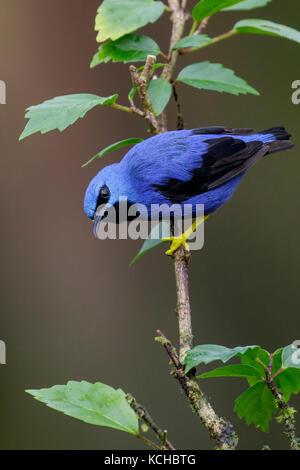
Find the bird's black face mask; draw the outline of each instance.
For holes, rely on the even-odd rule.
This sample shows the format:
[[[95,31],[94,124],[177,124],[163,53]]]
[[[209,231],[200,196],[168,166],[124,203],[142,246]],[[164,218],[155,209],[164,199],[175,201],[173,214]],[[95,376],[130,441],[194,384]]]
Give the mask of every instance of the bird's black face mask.
[[[110,191],[107,185],[103,185],[100,190],[97,202],[97,206],[95,212],[93,220],[94,220],[93,232],[95,237],[97,238],[97,234],[99,223],[109,216],[109,207],[108,202],[110,198]]]

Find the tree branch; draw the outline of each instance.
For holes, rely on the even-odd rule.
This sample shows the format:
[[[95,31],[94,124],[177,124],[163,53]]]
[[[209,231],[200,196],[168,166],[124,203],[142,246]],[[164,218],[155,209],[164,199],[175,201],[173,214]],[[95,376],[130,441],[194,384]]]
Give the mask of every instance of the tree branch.
[[[142,405],[138,404],[133,396],[127,393],[126,398],[131,407],[143,422],[152,429],[158,439],[162,442],[163,450],[175,450],[174,446],[167,439],[167,432],[160,429],[156,424],[146,409]]]
[[[285,429],[284,432],[288,438],[290,442],[290,446],[292,450],[300,450],[300,440],[296,434],[296,425],[295,416],[296,410],[287,404],[284,400],[281,393],[274,383],[274,377],[271,376],[271,371],[268,369],[266,373],[266,378],[265,382],[272,393],[279,410],[279,415],[277,418],[278,423],[283,424]]]
[[[169,82],[171,80],[174,69],[175,68],[178,56],[178,51],[173,51],[174,46],[182,37],[184,30],[186,18],[185,5],[184,2],[182,8],[179,0],[169,0],[169,7],[172,12],[171,18],[172,24],[172,30],[170,43],[169,50],[169,62],[168,66],[165,66],[160,77],[164,80]]]
[[[191,312],[189,296],[188,266],[190,255],[185,249],[184,247],[180,247],[174,254],[174,263],[176,284],[177,296],[177,314],[179,330],[179,359],[182,364],[186,354],[192,347],[193,340],[192,329]]]
[[[186,396],[193,410],[209,433],[210,437],[216,441],[218,450],[233,450],[236,448],[238,440],[236,435],[233,430],[231,423],[225,421],[224,419],[217,416],[214,410],[200,389],[197,382],[187,375],[185,373],[185,367],[181,362],[171,342],[165,337],[163,333],[158,330],[157,332],[158,338],[155,339],[162,344],[167,352],[171,360],[174,367],[171,373],[178,381]]]
[[[179,382],[193,410],[197,414],[205,428],[209,431],[209,435],[217,442],[217,448],[224,450],[232,450],[236,448],[238,439],[231,424],[218,416],[200,389],[198,383],[185,373],[183,361],[187,351],[191,349],[193,339],[191,321],[191,313],[189,297],[188,272],[189,253],[181,246],[174,254],[174,263],[177,293],[177,314],[178,318],[180,351],[179,357],[171,344],[162,333],[157,332],[174,366],[173,375]],[[158,119],[154,115],[148,92],[148,87],[152,74],[153,66],[156,60],[155,56],[148,56],[143,72],[140,77],[134,66],[130,66],[131,76],[139,94],[145,113],[145,118],[149,123],[153,134],[167,132],[167,124],[164,112]],[[168,0],[171,12],[172,30],[169,51],[168,62],[163,69],[161,77],[164,81],[171,82],[179,53],[172,48],[181,38],[183,34],[186,20],[188,16],[185,10],[187,1],[173,0]],[[178,118],[181,113],[175,89],[174,95],[178,111]],[[145,418],[149,419],[148,414],[142,413]],[[150,419],[152,426],[157,427]],[[165,435],[164,436],[165,442],[167,443]]]

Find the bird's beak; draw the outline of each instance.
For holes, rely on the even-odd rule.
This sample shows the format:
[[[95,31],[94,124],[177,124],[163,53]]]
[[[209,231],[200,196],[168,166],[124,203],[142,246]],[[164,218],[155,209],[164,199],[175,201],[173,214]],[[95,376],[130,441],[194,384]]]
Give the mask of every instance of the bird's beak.
[[[98,231],[99,225],[103,219],[107,217],[108,213],[109,206],[108,204],[106,205],[102,205],[97,208],[94,218],[93,231],[94,236],[98,239]]]

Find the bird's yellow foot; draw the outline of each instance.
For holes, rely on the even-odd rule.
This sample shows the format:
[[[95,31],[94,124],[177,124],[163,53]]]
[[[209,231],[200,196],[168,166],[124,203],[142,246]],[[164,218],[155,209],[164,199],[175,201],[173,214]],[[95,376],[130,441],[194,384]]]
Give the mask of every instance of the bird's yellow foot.
[[[181,246],[182,246],[188,251],[189,251],[189,247],[187,243],[187,238],[184,232],[181,236],[173,236],[165,238],[162,239],[163,242],[169,242],[172,244],[171,245],[170,249],[165,252],[166,255],[171,256],[172,256],[175,251]]]
[[[170,248],[165,254],[169,256],[172,256],[175,251],[181,246],[182,246],[188,251],[190,251],[187,241],[191,235],[198,227],[200,225],[209,217],[207,216],[201,216],[196,218],[188,229],[183,233],[179,236],[173,236],[165,238],[161,238],[163,242],[168,242],[172,243]]]

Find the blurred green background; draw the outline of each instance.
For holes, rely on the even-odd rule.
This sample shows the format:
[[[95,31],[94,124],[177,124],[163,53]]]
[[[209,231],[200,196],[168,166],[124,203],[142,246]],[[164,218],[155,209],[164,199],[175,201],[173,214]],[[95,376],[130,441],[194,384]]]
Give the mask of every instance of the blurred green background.
[[[157,422],[169,431],[169,437],[179,449],[209,449],[213,447],[169,372],[168,360],[163,349],[152,340],[158,327],[175,342],[177,337],[173,264],[158,248],[129,269],[129,262],[139,249],[140,241],[96,241],[92,234],[92,226],[82,210],[84,193],[89,180],[105,165],[121,158],[124,152],[119,151],[83,169],[80,165],[104,147],[126,137],[146,137],[144,120],[114,110],[97,108],[62,134],[35,135],[19,143],[18,138],[25,124],[24,108],[58,95],[87,92],[106,96],[118,91],[124,104],[130,85],[128,67],[121,64],[103,65],[94,70],[89,69],[89,61],[97,49],[93,27],[99,0],[1,0],[0,29],[0,79],[7,83],[7,105],[0,105],[1,127],[1,201],[1,311],[0,338],[7,343],[7,365],[0,367],[0,448],[5,449],[137,449],[144,447],[132,437],[113,430],[87,425],[49,409],[25,394],[24,389],[45,387],[73,380],[101,381],[131,393],[147,407]],[[195,343],[214,343],[229,346],[258,344],[272,351],[299,338],[300,266],[299,231],[300,107],[291,103],[291,83],[299,77],[300,46],[290,41],[264,36],[243,35],[220,43],[179,60],[179,70],[185,64],[207,60],[223,63],[261,92],[260,98],[250,95],[241,97],[193,89],[181,84],[178,88],[187,127],[218,125],[264,129],[277,125],[286,125],[298,147],[291,152],[274,155],[258,164],[244,180],[232,200],[206,223],[205,248],[193,254],[190,277]],[[233,411],[234,400],[247,386],[241,379],[211,379],[201,384],[218,412],[232,421],[239,435],[241,449],[259,449],[264,444],[283,449],[289,447],[274,419],[267,435],[239,420]],[[265,18],[300,29],[298,0],[274,0],[268,7],[248,12],[218,14],[210,22],[208,34],[215,35],[230,29],[234,22],[244,17]],[[143,29],[166,50],[170,31],[169,16],[165,15],[154,25]],[[174,128],[175,107],[169,107],[170,128]],[[291,401],[299,409],[299,396]]]

